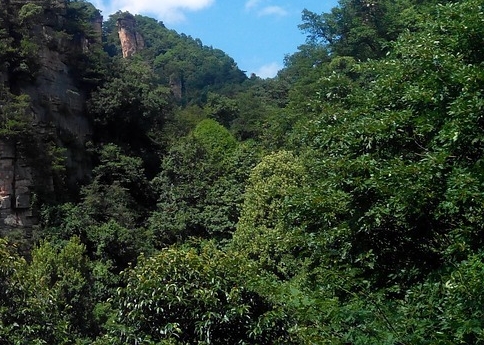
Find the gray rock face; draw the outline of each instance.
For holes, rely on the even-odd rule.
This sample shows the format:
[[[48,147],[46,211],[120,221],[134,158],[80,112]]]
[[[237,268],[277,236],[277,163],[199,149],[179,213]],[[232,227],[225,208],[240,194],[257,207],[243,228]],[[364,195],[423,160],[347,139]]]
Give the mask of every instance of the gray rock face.
[[[0,235],[6,235],[13,228],[30,228],[36,223],[36,219],[32,216],[31,203],[31,192],[33,185],[33,181],[31,169],[23,163],[24,161],[21,157],[17,157],[17,153],[14,144],[4,142],[0,142]]]
[[[27,94],[30,98],[30,109],[35,130],[40,134],[55,133],[57,144],[65,148],[69,173],[68,180],[73,184],[86,178],[90,172],[90,162],[84,148],[92,133],[91,126],[85,114],[86,93],[79,86],[79,82],[73,77],[69,52],[88,52],[92,44],[101,41],[102,19],[100,15],[94,19],[92,25],[97,37],[85,38],[75,42],[58,33],[65,21],[66,0],[56,0],[50,2],[39,25],[31,29],[39,42],[43,42],[38,53],[38,63],[40,67],[36,74],[35,80],[27,82],[16,80],[9,80],[8,74],[0,72],[0,84],[14,90],[18,94]],[[0,141],[0,236],[6,235],[13,229],[26,229],[26,233],[36,224],[37,220],[31,206],[35,188],[41,183],[44,190],[54,190],[53,176],[39,176],[39,172],[33,169],[16,149],[17,143]]]

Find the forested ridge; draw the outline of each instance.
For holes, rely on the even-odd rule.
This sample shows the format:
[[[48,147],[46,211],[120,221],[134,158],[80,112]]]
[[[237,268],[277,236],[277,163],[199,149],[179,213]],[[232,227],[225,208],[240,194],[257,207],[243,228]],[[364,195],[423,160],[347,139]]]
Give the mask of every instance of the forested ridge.
[[[0,140],[14,143],[54,177],[51,192],[39,192],[32,204],[39,210],[39,223],[28,243],[17,236],[0,237],[0,344],[396,344],[484,344],[484,0],[343,0],[327,14],[304,10],[299,28],[307,34],[307,41],[285,59],[285,67],[272,80],[246,75],[227,54],[187,35],[179,34],[151,18],[119,12],[107,19],[97,42],[90,23],[99,13],[88,1],[68,1],[61,26],[54,28],[51,42],[40,41],[33,33],[44,10],[59,11],[47,1],[20,5],[6,1],[0,8],[0,71],[16,82],[0,86]],[[75,187],[67,183],[70,170],[62,144],[66,139],[39,134],[30,119],[29,97],[21,92],[23,84],[36,79],[38,45],[49,44],[58,50],[64,38],[90,44],[69,56],[78,85],[87,94],[85,113],[93,132],[84,149],[93,164],[85,180]],[[120,18],[132,20],[143,39],[142,49],[124,59],[116,28]],[[34,153],[28,143],[39,142]]]

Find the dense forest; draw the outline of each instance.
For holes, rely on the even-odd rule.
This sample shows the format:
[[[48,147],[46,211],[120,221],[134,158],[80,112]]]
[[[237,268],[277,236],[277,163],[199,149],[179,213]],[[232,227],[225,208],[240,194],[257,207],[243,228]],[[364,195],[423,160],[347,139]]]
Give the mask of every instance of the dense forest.
[[[105,19],[101,33],[93,27],[100,14],[89,2],[48,0],[29,2],[1,0],[0,17],[0,140],[15,146],[37,173],[38,187],[30,200],[38,221],[26,235],[13,230],[0,239],[0,344],[386,344],[484,344],[484,0],[342,0],[328,13],[303,12],[299,29],[308,36],[296,52],[285,57],[285,67],[272,80],[246,75],[227,54],[148,17],[119,12]],[[76,93],[86,98],[82,114],[90,129],[88,139],[81,146],[73,136],[33,120],[35,94],[25,91],[39,80],[42,46],[58,52],[71,62],[68,73],[75,81]],[[126,57],[118,35],[121,21],[134,24],[139,48]],[[83,157],[82,176],[75,180],[72,154]],[[48,189],[39,176],[51,176]]]

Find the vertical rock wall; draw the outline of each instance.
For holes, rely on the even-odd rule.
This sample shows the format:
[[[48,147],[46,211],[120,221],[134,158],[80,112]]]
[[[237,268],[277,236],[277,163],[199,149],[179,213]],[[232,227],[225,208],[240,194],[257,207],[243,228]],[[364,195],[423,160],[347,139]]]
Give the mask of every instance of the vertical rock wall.
[[[137,32],[136,27],[136,22],[134,17],[129,14],[117,20],[118,33],[122,49],[122,54],[125,59],[131,56],[141,50],[145,48],[145,43],[143,37]]]
[[[32,213],[31,206],[31,190],[33,186],[33,180],[30,167],[25,164],[25,160],[19,157],[15,145],[11,143],[1,142],[0,145],[0,235],[5,235],[14,228],[30,228],[37,222]]]
[[[34,80],[23,80],[9,76],[7,72],[0,71],[0,84],[14,94],[27,94],[30,98],[30,112],[35,130],[40,137],[56,138],[56,144],[67,148],[68,181],[74,185],[86,178],[91,171],[90,160],[85,149],[85,143],[91,138],[92,130],[85,112],[86,95],[71,72],[72,61],[68,57],[78,53],[88,53],[93,44],[101,44],[102,26],[102,18],[99,14],[92,22],[94,37],[91,32],[89,37],[81,36],[80,40],[75,41],[61,34],[66,21],[66,0],[53,0],[47,5],[43,3],[44,12],[39,24],[31,28],[32,37],[39,43],[38,60],[39,67]],[[6,235],[14,229],[20,229],[25,235],[38,222],[31,207],[34,190],[40,189],[48,191],[54,191],[54,179],[48,167],[44,172],[30,166],[17,149],[18,143],[0,140],[0,236]],[[19,0],[19,6],[24,5]]]
[[[181,100],[183,95],[183,86],[182,79],[179,75],[175,74],[171,74],[173,75],[170,75],[169,85],[172,92],[174,96],[177,100]]]

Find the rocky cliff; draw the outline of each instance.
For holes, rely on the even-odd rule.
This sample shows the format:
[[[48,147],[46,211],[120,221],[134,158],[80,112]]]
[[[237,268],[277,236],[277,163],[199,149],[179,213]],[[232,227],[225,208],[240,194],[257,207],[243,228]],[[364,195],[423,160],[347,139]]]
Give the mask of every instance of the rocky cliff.
[[[101,43],[102,18],[97,10],[92,19],[90,32],[79,32],[74,35],[65,34],[70,19],[67,0],[40,2],[34,9],[38,12],[35,24],[14,33],[21,42],[27,41],[37,45],[35,60],[36,70],[28,78],[6,68],[0,75],[1,86],[13,94],[28,94],[30,102],[28,112],[32,118],[33,129],[38,142],[30,146],[11,140],[0,140],[0,235],[6,234],[13,228],[30,228],[36,224],[35,211],[31,209],[31,200],[37,189],[52,190],[56,187],[53,178],[53,172],[45,167],[31,166],[36,157],[30,157],[34,152],[21,152],[18,147],[29,147],[35,149],[34,145],[47,145],[46,141],[52,141],[54,145],[64,148],[67,170],[67,185],[75,185],[89,174],[90,162],[85,149],[85,144],[91,137],[91,126],[85,114],[85,105],[87,96],[75,75],[72,57],[88,52],[93,45]],[[11,13],[21,12],[25,3],[36,3],[17,1],[8,5]],[[2,100],[0,98],[0,113]]]
[[[122,49],[122,54],[124,58],[130,57],[131,56],[145,47],[145,43],[143,38],[141,34],[137,31],[136,26],[136,20],[131,14],[127,14],[117,20],[118,33]]]
[[[32,212],[31,205],[32,176],[31,169],[25,162],[25,160],[18,157],[18,152],[14,145],[4,143],[0,141],[0,234],[5,235],[13,228],[20,227],[30,228],[37,222]]]

